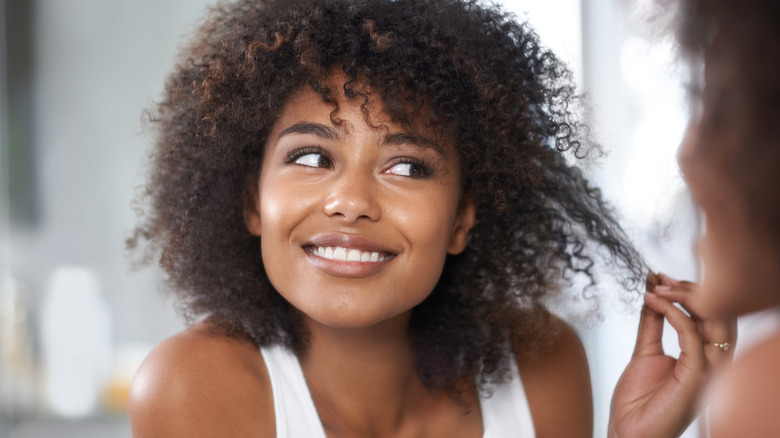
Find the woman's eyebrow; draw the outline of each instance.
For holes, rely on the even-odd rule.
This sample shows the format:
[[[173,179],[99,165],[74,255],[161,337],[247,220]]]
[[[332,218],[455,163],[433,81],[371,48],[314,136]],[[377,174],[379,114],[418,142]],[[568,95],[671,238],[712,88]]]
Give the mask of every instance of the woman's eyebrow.
[[[337,139],[339,135],[338,131],[331,127],[322,124],[311,122],[298,122],[285,129],[278,135],[277,140],[285,135],[294,134],[309,134],[328,139]]]
[[[404,145],[416,147],[422,149],[431,149],[442,155],[444,154],[443,146],[429,138],[423,136],[404,133],[392,133],[382,137],[382,144],[386,146],[399,146]],[[339,131],[329,126],[313,122],[298,122],[281,131],[277,138],[277,140],[286,135],[295,134],[307,134],[331,140],[339,139],[340,135]]]
[[[389,134],[382,139],[382,144],[387,145],[409,145],[423,149],[432,149],[441,155],[444,155],[443,147],[438,143],[424,136],[412,135],[404,133],[392,133],[394,134]]]

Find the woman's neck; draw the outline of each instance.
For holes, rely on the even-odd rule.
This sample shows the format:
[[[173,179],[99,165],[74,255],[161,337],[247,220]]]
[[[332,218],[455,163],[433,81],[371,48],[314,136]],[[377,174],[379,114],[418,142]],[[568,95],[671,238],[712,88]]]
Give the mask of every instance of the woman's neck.
[[[323,426],[334,435],[384,436],[397,434],[433,405],[443,394],[434,394],[423,385],[414,369],[415,358],[408,330],[409,313],[367,328],[351,329],[328,327],[311,320],[307,321],[310,337],[309,345],[300,359],[302,368]]]

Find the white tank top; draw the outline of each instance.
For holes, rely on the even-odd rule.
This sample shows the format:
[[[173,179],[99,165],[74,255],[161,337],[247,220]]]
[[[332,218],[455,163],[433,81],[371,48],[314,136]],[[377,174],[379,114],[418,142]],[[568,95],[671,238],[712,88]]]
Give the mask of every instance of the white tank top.
[[[280,345],[261,349],[272,386],[277,438],[327,438],[317,413],[297,357]],[[503,385],[496,387],[489,398],[479,397],[484,431],[483,438],[499,438],[510,437],[535,438],[535,433],[528,403],[516,364],[512,362],[511,379]]]

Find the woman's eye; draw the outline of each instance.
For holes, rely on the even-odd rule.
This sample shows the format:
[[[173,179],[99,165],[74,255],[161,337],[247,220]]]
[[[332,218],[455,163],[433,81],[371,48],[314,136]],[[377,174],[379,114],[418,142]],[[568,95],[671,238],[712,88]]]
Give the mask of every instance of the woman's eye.
[[[423,166],[417,164],[404,162],[393,165],[388,171],[388,173],[396,175],[417,178],[426,176],[426,172]]]
[[[329,168],[331,165],[330,159],[320,153],[308,153],[298,157],[294,161],[295,164],[311,167],[325,168]]]

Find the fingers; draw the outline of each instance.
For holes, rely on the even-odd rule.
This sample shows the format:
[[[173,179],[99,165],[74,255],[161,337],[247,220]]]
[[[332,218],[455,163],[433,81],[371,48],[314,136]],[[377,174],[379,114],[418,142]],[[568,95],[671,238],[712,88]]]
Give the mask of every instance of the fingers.
[[[649,355],[664,354],[662,344],[663,324],[664,320],[663,307],[658,307],[657,301],[659,297],[651,293],[659,288],[671,289],[672,279],[661,274],[656,274],[649,271],[646,281],[646,286],[648,294],[645,295],[645,305],[642,310],[636,344],[634,353],[634,357],[637,357]]]
[[[634,352],[634,357],[645,356],[659,354],[663,354],[662,341],[661,343],[663,328],[664,316],[646,304],[642,309],[640,317],[639,327],[636,344]],[[644,301],[647,303],[647,294]]]
[[[714,366],[718,366],[725,363],[730,363],[733,357],[734,349],[736,342],[736,318],[731,318],[727,320],[721,319],[707,319],[699,322],[699,329],[702,334],[705,345],[705,352],[709,363]]]
[[[678,365],[681,365],[690,372],[697,372],[704,368],[705,360],[702,337],[700,335],[695,321],[684,313],[670,301],[653,293],[647,293],[645,296],[645,305],[656,313],[663,316],[677,332],[681,350],[681,354],[678,360]]]
[[[652,272],[648,272],[646,279],[646,291],[651,292],[659,285],[661,284],[661,277],[659,277],[659,274],[656,274]]]
[[[736,318],[732,318],[728,320],[706,320],[699,323],[699,329],[703,336],[704,340],[704,349],[708,364],[716,370],[721,367],[732,362],[736,343]]]
[[[675,280],[663,274],[656,274],[658,284],[652,291],[658,296],[680,304],[696,323],[698,331],[704,345],[704,350],[708,364],[716,367],[723,363],[727,363],[731,361],[736,340],[736,318],[727,319],[703,317],[697,310],[695,297],[698,292],[698,285],[690,282]],[[713,343],[729,343],[729,348],[726,352]]]
[[[653,289],[649,291],[657,294],[665,298],[680,304],[690,313],[694,314],[698,314],[692,304],[692,298],[697,289],[697,285],[691,282],[675,280],[663,274],[656,274],[658,281],[658,285]]]

